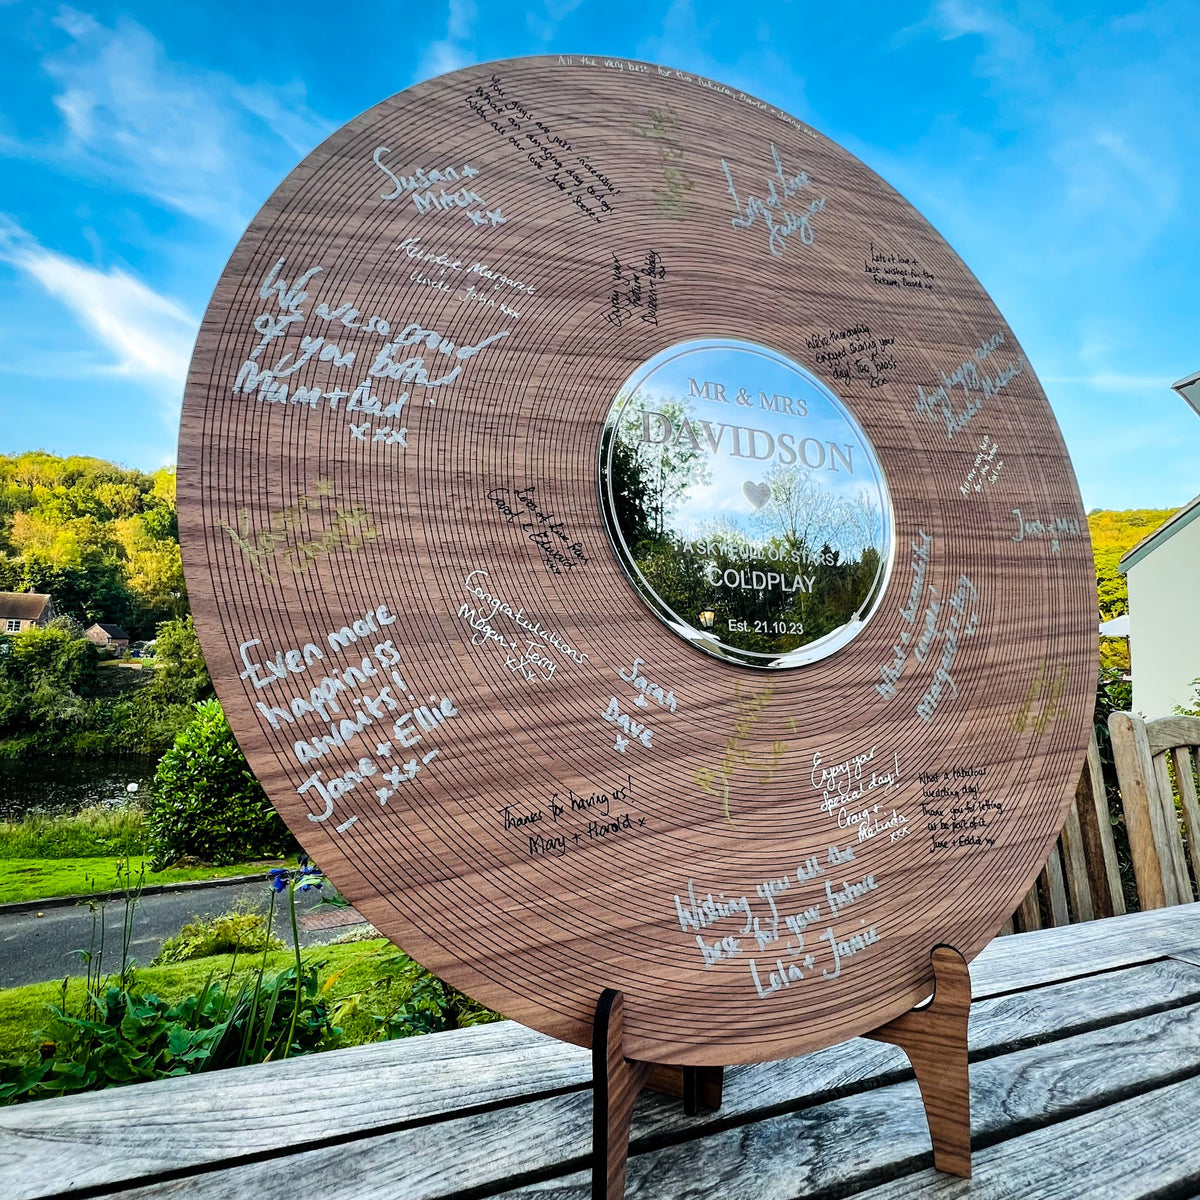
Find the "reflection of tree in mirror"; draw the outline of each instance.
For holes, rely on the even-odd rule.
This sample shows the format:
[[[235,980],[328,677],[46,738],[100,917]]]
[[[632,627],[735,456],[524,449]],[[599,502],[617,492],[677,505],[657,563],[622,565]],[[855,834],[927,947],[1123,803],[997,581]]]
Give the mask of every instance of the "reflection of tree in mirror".
[[[653,534],[648,516],[650,505],[645,469],[636,451],[619,438],[613,436],[613,430],[605,430],[601,461],[601,488],[610,498],[613,516],[627,545],[633,551]]]
[[[645,513],[654,537],[662,537],[671,511],[691,488],[709,482],[711,476],[707,463],[697,448],[671,436],[661,443],[657,438],[662,431],[680,429],[692,406],[675,399],[655,401],[636,391],[622,409],[618,443],[632,453],[637,465],[633,467],[644,485]]]
[[[763,537],[779,541],[803,561],[818,559],[821,546],[835,548],[843,555],[855,555],[867,547],[878,546],[882,535],[882,513],[865,488],[852,497],[822,486],[812,471],[776,465],[767,473],[765,481],[771,488],[771,498],[751,519],[762,531]]]

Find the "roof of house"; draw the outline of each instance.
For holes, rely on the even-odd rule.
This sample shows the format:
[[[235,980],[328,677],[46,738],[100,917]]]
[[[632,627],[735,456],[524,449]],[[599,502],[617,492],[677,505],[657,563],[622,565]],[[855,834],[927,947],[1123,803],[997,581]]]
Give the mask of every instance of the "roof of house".
[[[42,617],[51,601],[51,595],[31,592],[20,593],[10,592],[0,592],[0,619],[15,619],[25,621],[37,621]]]
[[[99,629],[107,635],[110,639],[121,640],[128,640],[129,636],[122,628],[113,624],[99,623],[95,623],[89,627],[88,633],[93,629]]]
[[[1129,569],[1200,516],[1200,495],[1198,495],[1139,542],[1119,560],[1118,569],[1121,574],[1126,574]]]

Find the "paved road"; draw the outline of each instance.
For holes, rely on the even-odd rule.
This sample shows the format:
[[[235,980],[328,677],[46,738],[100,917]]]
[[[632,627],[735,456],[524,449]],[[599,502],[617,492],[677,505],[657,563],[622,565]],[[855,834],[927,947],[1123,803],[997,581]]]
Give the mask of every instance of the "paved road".
[[[86,969],[77,950],[88,948],[92,939],[93,917],[85,905],[46,908],[40,918],[35,912],[0,916],[0,988],[84,974]],[[150,962],[164,942],[194,916],[212,916],[229,911],[241,899],[266,911],[270,891],[264,880],[243,884],[142,896],[134,908],[131,956],[144,965]],[[104,967],[112,972],[119,969],[125,903],[122,899],[105,903]],[[301,929],[301,945],[329,940],[344,928]],[[274,923],[276,934],[290,944],[291,935],[286,903],[277,905]],[[321,893],[314,889],[297,895],[298,914],[311,909],[320,901]],[[327,909],[320,915],[313,913],[305,924],[328,924],[320,918],[338,919]],[[361,920],[351,909],[345,915],[346,922]]]

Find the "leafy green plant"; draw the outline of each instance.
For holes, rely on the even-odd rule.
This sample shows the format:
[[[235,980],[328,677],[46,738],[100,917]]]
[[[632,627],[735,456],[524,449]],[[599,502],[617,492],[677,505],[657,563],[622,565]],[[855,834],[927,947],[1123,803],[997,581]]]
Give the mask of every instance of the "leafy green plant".
[[[209,918],[198,918],[185,924],[179,933],[166,941],[152,961],[152,965],[161,965],[230,953],[272,951],[284,948],[282,940],[272,935],[263,913],[237,909]]]
[[[1194,693],[1191,705],[1187,706],[1177,705],[1174,710],[1176,715],[1200,717],[1200,679],[1196,679],[1191,682],[1194,689]]]
[[[212,698],[213,691],[191,614],[183,618],[169,621],[159,625],[156,638],[154,679],[147,690],[147,699],[160,704],[191,705]]]
[[[315,971],[304,973],[298,990],[291,967],[255,989],[243,983],[231,997],[220,983],[209,981],[200,993],[171,1004],[151,993],[111,985],[90,998],[89,1011],[81,1016],[56,1008],[45,1029],[42,1061],[6,1070],[0,1067],[0,1102],[46,1097],[262,1061],[280,1047],[293,1054],[316,1049],[328,1032],[325,1005],[317,994]]]
[[[53,1009],[42,1036],[41,1059],[33,1063],[0,1066],[0,1102],[40,1098],[240,1065],[316,1050],[332,1032],[314,968],[302,971],[298,988],[294,969],[290,967],[269,977],[234,987],[210,979],[198,993],[171,1004],[152,993],[113,984],[90,996],[85,1013],[70,1013],[64,1004]]]
[[[270,928],[277,894],[287,890],[295,956],[294,965],[267,976],[266,967],[270,944],[265,944],[257,971],[249,978],[234,980],[235,957],[225,978],[219,981],[211,974],[198,992],[171,1003],[139,986],[130,950],[134,911],[142,884],[127,873],[120,972],[105,978],[103,971],[105,906],[93,905],[93,944],[85,954],[87,982],[83,1001],[75,1011],[68,1006],[69,980],[64,980],[60,1004],[50,1007],[46,1026],[36,1034],[40,1044],[37,1060],[0,1064],[0,1104],[266,1061],[312,1051],[338,1038],[340,1031],[332,1025],[319,982],[320,964],[301,962],[295,906],[295,888],[313,886],[319,872],[304,862],[297,870],[275,869],[266,928]]]
[[[297,849],[294,838],[270,804],[240,750],[217,700],[196,704],[194,719],[183,729],[158,765],[147,821],[147,832],[155,870],[187,856],[218,865],[264,857],[285,857]]]
[[[333,990],[342,975],[365,963],[370,963],[376,973],[384,969],[387,973],[374,979],[366,988],[342,997],[331,1018],[341,1026],[354,1024],[361,1014],[366,1014],[374,1027],[373,1034],[360,1040],[386,1040],[484,1024],[500,1019],[497,1015],[432,974],[401,952],[388,947],[363,956],[327,978],[323,986],[325,991]]]

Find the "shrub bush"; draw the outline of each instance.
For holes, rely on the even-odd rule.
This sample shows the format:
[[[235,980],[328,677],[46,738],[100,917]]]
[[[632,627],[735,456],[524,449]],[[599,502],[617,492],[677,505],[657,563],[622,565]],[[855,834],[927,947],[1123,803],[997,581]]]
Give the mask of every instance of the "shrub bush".
[[[271,805],[240,750],[217,700],[210,700],[196,705],[195,715],[158,764],[146,825],[153,870],[160,870],[186,856],[217,865],[270,857],[284,857],[299,849],[293,837]]]
[[[281,939],[272,936],[262,913],[237,909],[209,918],[198,918],[184,925],[178,934],[168,939],[150,965],[158,966],[222,954],[244,953],[281,950],[284,944]]]

